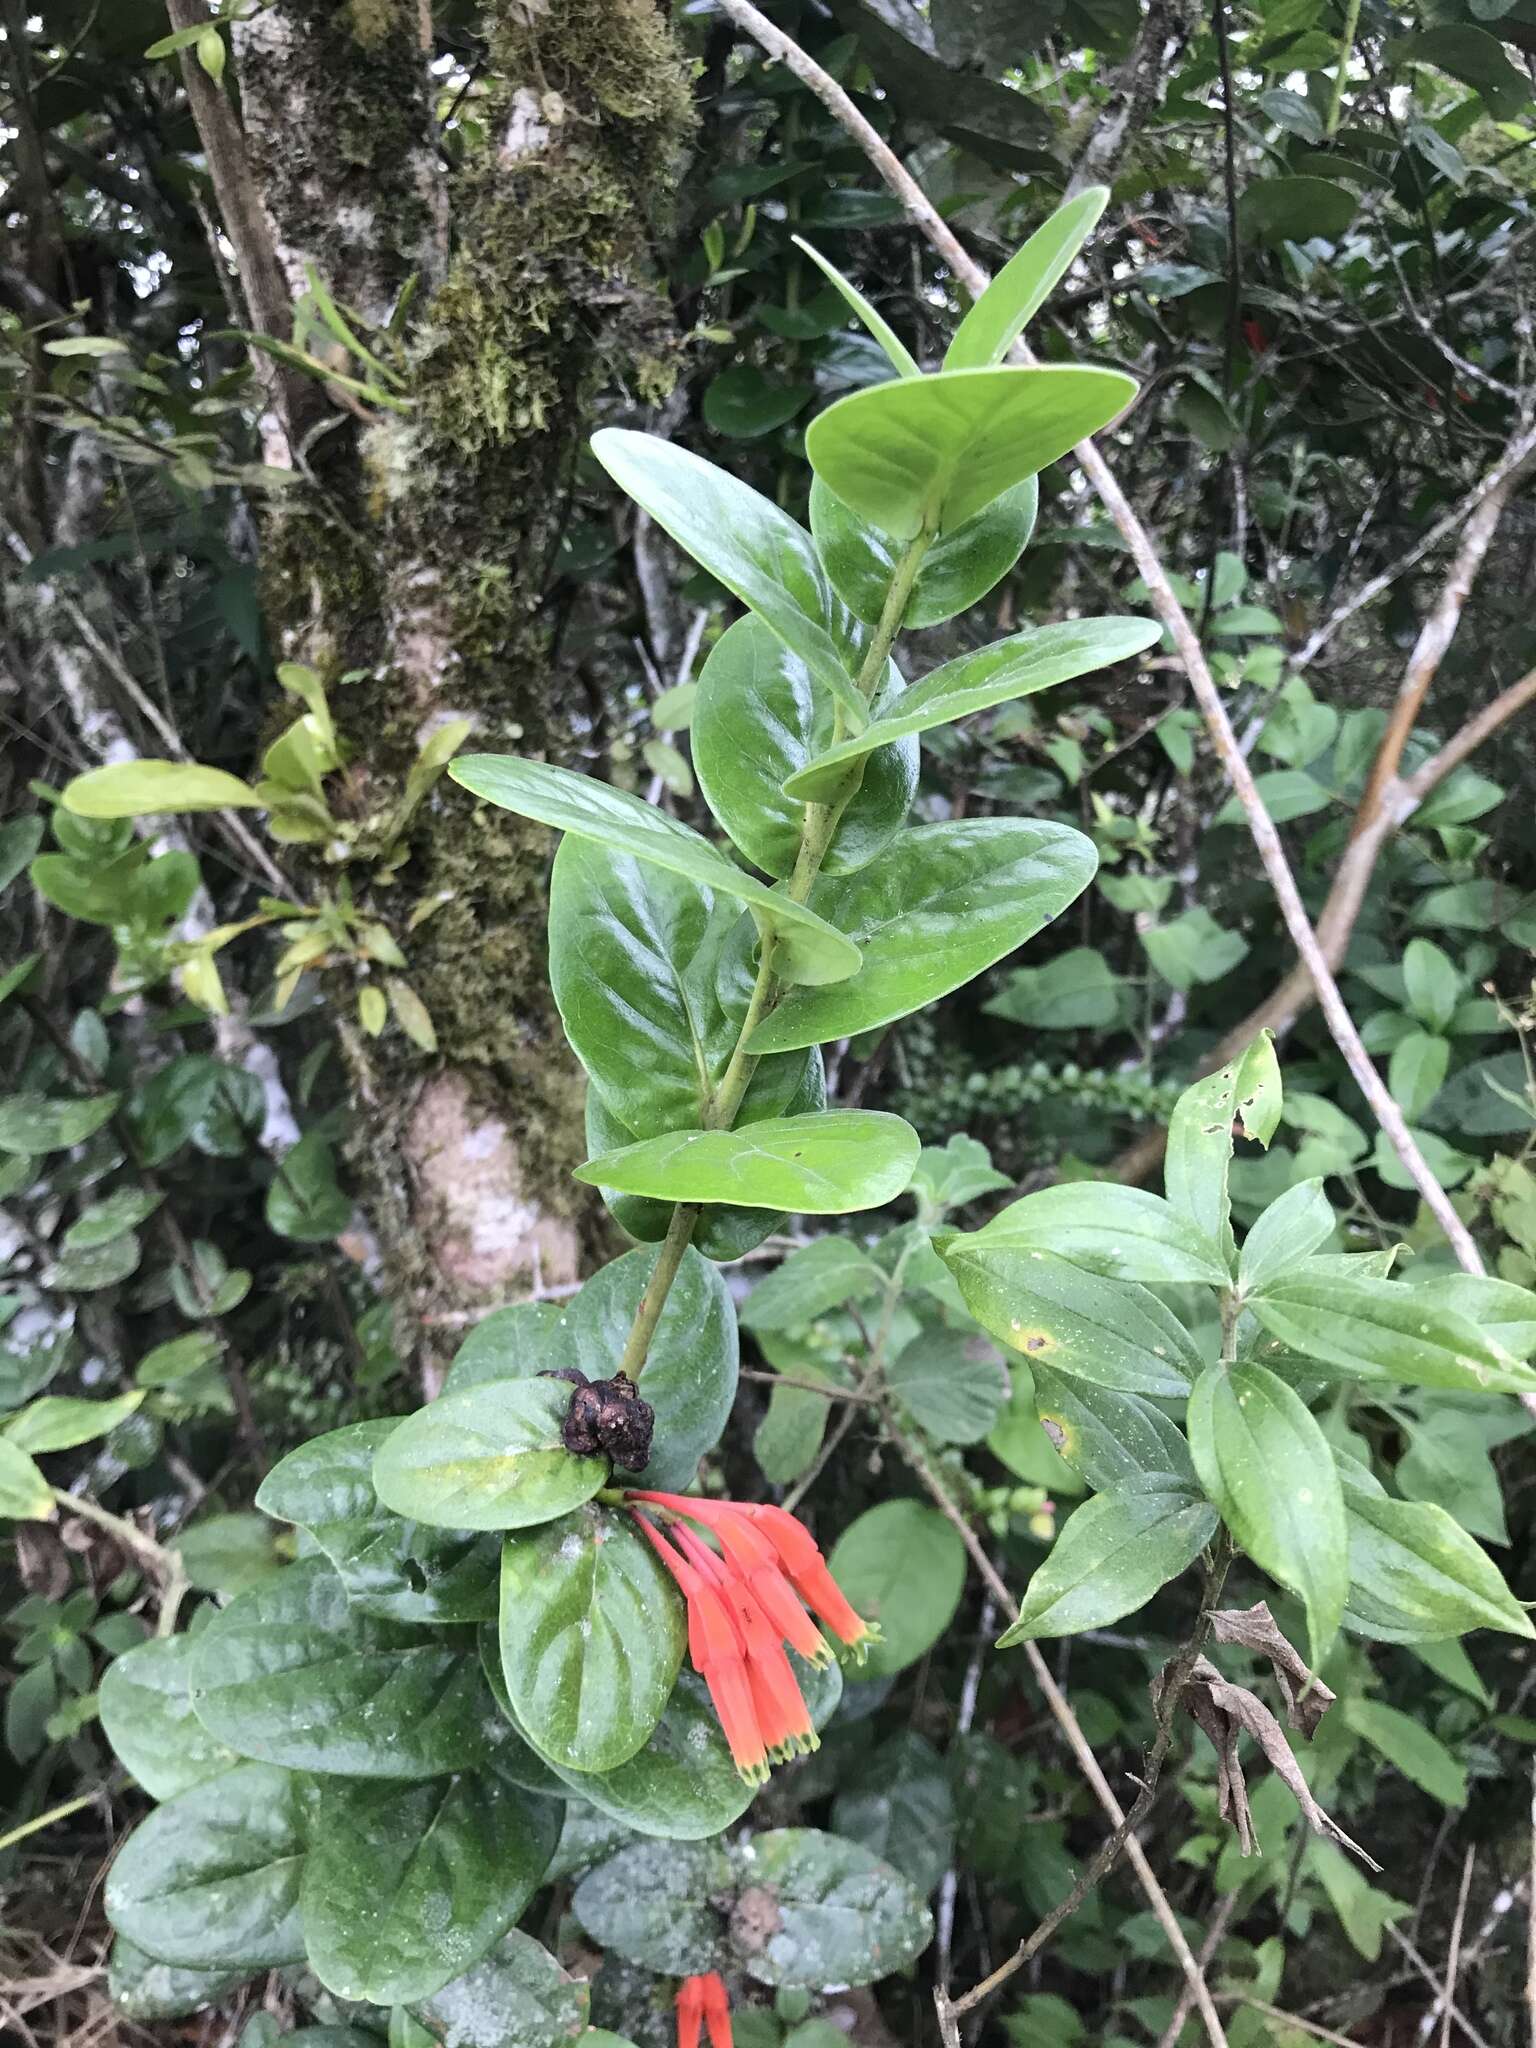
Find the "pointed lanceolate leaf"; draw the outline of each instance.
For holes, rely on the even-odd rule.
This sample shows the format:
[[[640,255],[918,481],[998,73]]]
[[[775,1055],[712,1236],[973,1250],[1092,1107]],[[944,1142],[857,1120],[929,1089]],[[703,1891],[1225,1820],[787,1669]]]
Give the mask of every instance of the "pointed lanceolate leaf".
[[[312,1845],[300,1889],[307,1959],[323,1985],[337,1997],[385,2006],[426,1998],[473,1966],[514,1925],[540,1882],[558,1840],[560,1807],[535,1799],[487,1770],[407,1785],[334,1781],[321,1788]]]
[[[762,1054],[858,1034],[908,1014],[967,982],[1036,934],[1080,894],[1092,878],[1098,859],[1091,841],[1067,825],[1003,820],[968,820],[916,827],[856,876],[820,878],[811,900],[857,944],[862,966],[843,992],[791,990],[752,1035],[750,1049]]]
[[[1250,1303],[1256,1317],[1278,1344],[1332,1369],[1330,1376],[1490,1392],[1536,1391],[1536,1373],[1510,1356],[1489,1333],[1462,1314],[1395,1280],[1357,1277],[1353,1272],[1313,1271],[1309,1262],[1267,1281]]]
[[[591,1498],[608,1479],[607,1459],[574,1454],[564,1447],[562,1429],[572,1394],[567,1382],[529,1378],[472,1386],[442,1396],[402,1422],[376,1453],[372,1474],[379,1499],[398,1514],[432,1525],[465,1530],[522,1528],[550,1520]]]
[[[519,814],[648,861],[744,902],[762,926],[780,934],[783,968],[790,979],[814,981],[837,980],[858,971],[857,949],[818,916],[742,872],[697,833],[637,797],[567,770],[513,756],[471,755],[458,758],[448,770],[452,778],[478,796]]]
[[[848,278],[810,243],[797,234],[790,238],[822,271],[884,351],[901,377],[915,378],[922,374],[919,365],[882,316]]]
[[[1280,1076],[1271,1033],[1266,1029],[1236,1058],[1183,1091],[1170,1120],[1165,1175],[1166,1196],[1172,1206],[1193,1220],[1222,1251],[1229,1264],[1235,1257],[1230,1221],[1229,1176],[1235,1125],[1267,1147],[1278,1122],[1281,1104]]]
[[[825,749],[787,779],[784,793],[801,801],[825,801],[835,796],[847,777],[849,766],[876,747],[949,723],[1135,655],[1156,643],[1160,630],[1155,621],[1130,618],[1096,618],[1069,622],[1017,634],[945,664],[893,700],[881,699],[872,723],[860,734]]]
[[[119,1850],[106,1879],[105,1905],[113,1926],[143,1951],[166,1963],[194,1968],[260,1970],[302,1962],[305,1955],[298,1904],[301,1876],[309,1839],[313,1793],[312,1781],[269,1765],[245,1764],[177,1796],[142,1821]]]
[[[699,679],[697,704],[690,732],[692,758],[703,793],[719,823],[750,862],[782,880],[791,876],[799,851],[804,815],[802,802],[785,794],[783,785],[834,740],[834,708],[802,659],[751,616],[730,626],[708,656]],[[896,742],[872,751],[861,785],[843,812],[823,864],[823,871],[835,875],[860,869],[883,850],[901,829],[916,790],[918,759],[916,740]],[[899,701],[900,679],[892,665],[889,684]]]
[[[376,1453],[400,1425],[395,1418],[346,1425],[299,1447],[278,1463],[257,1492],[257,1506],[269,1515],[309,1531],[336,1569],[349,1601],[365,1612],[406,1623],[453,1624],[493,1619],[497,1610],[500,1550],[493,1536],[445,1530],[400,1517],[380,1503],[371,1478]]]
[[[1209,1368],[1194,1387],[1187,1412],[1190,1448],[1201,1483],[1239,1544],[1260,1566],[1301,1599],[1307,1612],[1311,1666],[1319,1669],[1342,1618],[1348,1589],[1347,1530],[1340,1482],[1326,1437],[1298,1395],[1266,1368],[1249,1363]]]
[[[1040,1638],[1070,1635],[1105,1626],[1139,1610],[1165,1583],[1190,1566],[1215,1533],[1219,1521],[1214,1508],[1187,1490],[1172,1492],[1099,1493],[1071,1513],[1048,1555],[1030,1579],[1018,1619],[998,1640],[999,1649]]]
[[[117,819],[171,812],[184,813],[239,807],[260,807],[260,799],[251,787],[222,770],[191,763],[138,758],[90,770],[67,783],[61,797],[64,809],[77,816],[98,819]]]
[[[1239,1264],[1239,1285],[1247,1294],[1282,1276],[1287,1270],[1316,1253],[1334,1232],[1336,1219],[1320,1178],[1298,1183],[1272,1202],[1253,1223],[1242,1246]]]
[[[592,436],[592,450],[611,476],[687,553],[753,611],[808,664],[818,684],[842,704],[851,724],[862,725],[867,714],[851,679],[859,664],[861,634],[829,583],[809,535],[778,506],[726,472],[664,439],[630,430],[606,428]]]
[[[1343,1455],[1337,1461],[1345,1502],[1349,1552],[1349,1588],[1345,1625],[1372,1639],[1398,1642],[1439,1641],[1483,1626],[1529,1638],[1536,1630],[1489,1557],[1451,1515],[1437,1505],[1392,1499],[1363,1465]]]
[[[973,517],[1001,494],[1042,469],[1118,416],[1136,395],[1136,381],[1117,371],[1070,366],[960,370],[869,386],[836,402],[813,421],[806,435],[806,452],[818,476],[857,515],[890,535],[906,540],[924,529],[944,533]]]
[[[194,1709],[208,1733],[244,1755],[301,1770],[361,1777],[416,1779],[474,1766],[490,1753],[496,1734],[494,1706],[473,1651],[441,1632],[410,1628],[350,1609],[337,1574],[317,1558],[289,1567],[242,1593],[197,1636],[192,1672]]]
[[[590,1502],[568,1516],[507,1539],[503,1554],[500,1636],[502,1670],[518,1723],[552,1763],[583,1772],[609,1772],[645,1746],[663,1712],[678,1674],[686,1639],[681,1600],[654,1551],[627,1514]]]
[[[1201,1283],[1221,1286],[1229,1276],[1213,1241],[1199,1225],[1147,1190],[1092,1182],[1072,1182],[1041,1189],[1008,1206],[964,1240],[968,1252],[1008,1248],[1059,1257],[1111,1279],[1154,1284]]]
[[[1019,560],[1034,530],[1038,506],[1038,479],[1030,476],[966,521],[933,542],[924,554],[901,624],[915,631],[946,621],[981,601]],[[817,549],[837,592],[858,618],[872,625],[879,621],[901,550],[888,536],[858,518],[818,477],[811,486],[810,513]]]
[[[810,1214],[840,1214],[882,1206],[905,1189],[921,1148],[917,1133],[900,1118],[887,1113],[846,1110],[812,1116],[777,1119],[731,1131],[683,1132],[641,1142],[578,1167],[577,1180],[674,1202],[724,1202]]]
[[[754,929],[735,896],[722,896],[681,875],[592,842],[567,836],[555,857],[549,905],[550,978],[568,1039],[612,1114],[633,1133],[684,1127],[700,1122],[735,1050],[755,979]],[[804,1075],[804,1059],[793,1055],[760,1065],[752,1077],[760,1115],[784,1111]]]
[[[1203,1363],[1193,1341],[1168,1308],[1145,1287],[1099,1275],[1033,1244],[992,1243],[978,1233],[949,1238],[940,1253],[956,1279],[968,1309],[989,1333],[1031,1362],[1093,1385],[1127,1393],[1182,1399]]]
[[[1107,187],[1093,185],[1062,204],[1006,264],[961,321],[946,352],[944,367],[950,370],[985,367],[1001,361],[1012,344],[1066,272],[1102,213],[1110,195]]]
[[[1196,1479],[1186,1440],[1175,1422],[1149,1400],[1036,1362],[1032,1367],[1036,1415],[1058,1455],[1096,1491],[1194,1491]]]
[[[99,1693],[101,1725],[121,1763],[155,1801],[164,1801],[231,1768],[239,1759],[236,1752],[210,1735],[196,1717],[192,1699],[193,1638],[179,1635],[145,1641],[114,1658],[103,1675]]]

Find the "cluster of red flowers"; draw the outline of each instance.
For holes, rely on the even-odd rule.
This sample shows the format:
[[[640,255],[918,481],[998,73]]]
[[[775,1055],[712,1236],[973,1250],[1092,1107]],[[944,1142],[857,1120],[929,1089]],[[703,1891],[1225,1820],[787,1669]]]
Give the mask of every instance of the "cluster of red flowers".
[[[667,1511],[663,1530],[641,1513],[636,1518],[686,1599],[691,1662],[706,1683],[739,1772],[751,1784],[766,1782],[770,1764],[816,1748],[819,1741],[785,1646],[815,1664],[826,1665],[833,1653],[805,1610],[808,1606],[843,1644],[862,1657],[876,1632],[857,1615],[838,1587],[810,1533],[789,1512],[773,1506],[703,1500],[666,1493],[637,1491],[628,1498]],[[695,1521],[716,1538],[718,1553],[705,1543],[690,1523]]]
[[[718,1972],[690,1975],[680,1984],[675,2001],[678,2048],[698,2048],[702,2020],[712,2048],[733,2048],[733,2043],[727,1990]]]

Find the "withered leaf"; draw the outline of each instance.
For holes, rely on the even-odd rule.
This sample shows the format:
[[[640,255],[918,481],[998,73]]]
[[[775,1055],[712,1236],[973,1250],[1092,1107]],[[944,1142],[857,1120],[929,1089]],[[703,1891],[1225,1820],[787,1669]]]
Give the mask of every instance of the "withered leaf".
[[[1288,1722],[1310,1739],[1337,1696],[1312,1673],[1296,1649],[1280,1631],[1263,1599],[1246,1610],[1218,1610],[1210,1616],[1211,1632],[1216,1641],[1246,1649],[1268,1659],[1284,1699]]]

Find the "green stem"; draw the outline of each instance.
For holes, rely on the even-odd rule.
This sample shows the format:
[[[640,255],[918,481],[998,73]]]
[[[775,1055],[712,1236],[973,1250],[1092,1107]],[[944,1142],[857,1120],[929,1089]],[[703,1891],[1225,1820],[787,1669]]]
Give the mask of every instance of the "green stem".
[[[1361,11],[1361,0],[1347,0],[1339,53],[1324,129],[1325,137],[1331,139],[1337,130],[1341,114],[1344,85],[1356,35]]]
[[[729,1130],[738,1114],[758,1061],[747,1046],[758,1025],[776,1004],[781,991],[774,965],[777,937],[771,930],[762,935],[757,976],[735,1047],[701,1120],[705,1129]],[[636,1380],[643,1371],[664,1305],[702,1212],[699,1204],[677,1204],[666,1237],[627,1339],[620,1369]],[[922,560],[934,536],[926,527],[909,542],[895,568],[876,627],[855,681],[860,695],[869,702],[883,678]],[[853,769],[847,790],[830,804],[806,804],[800,845],[787,893],[794,902],[806,904],[846,807],[862,781],[862,762]]]
[[[27,1837],[94,1803],[97,1794],[93,1792],[69,1800],[0,1835],[0,1852],[3,1852]]]

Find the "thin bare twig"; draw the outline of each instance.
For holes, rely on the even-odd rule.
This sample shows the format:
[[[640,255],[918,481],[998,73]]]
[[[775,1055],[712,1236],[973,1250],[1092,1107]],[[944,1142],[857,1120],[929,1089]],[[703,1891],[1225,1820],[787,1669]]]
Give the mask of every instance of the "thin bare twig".
[[[1445,2008],[1448,2016],[1476,2048],[1489,2048],[1488,2042],[1454,2002],[1447,1997],[1445,1985],[1410,1940],[1395,1926],[1388,1922],[1386,1930],[1390,1937],[1404,1953],[1419,1974],[1439,1998],[1446,2000]]]
[[[1127,545],[1158,616],[1171,635],[1218,756],[1232,784],[1293,944],[1315,985],[1328,1027],[1355,1081],[1464,1270],[1480,1275],[1484,1269],[1475,1243],[1422,1154],[1401,1111],[1367,1053],[1310,922],[1278,832],[1259,792],[1194,627],[1177,597],[1155,545],[1093,441],[1083,441],[1073,452]],[[991,280],[985,269],[971,257],[901,162],[834,79],[748,0],[719,0],[725,13],[800,79],[859,144],[905,210],[973,298],[979,298]],[[1012,351],[1014,359],[1029,365],[1035,359],[1020,341]],[[1535,428],[1518,452],[1521,461],[1536,448]]]
[[[1240,1884],[1221,1898],[1196,1959],[1202,1973],[1207,1970],[1214,1959],[1246,1888]],[[1186,1982],[1167,2026],[1159,2040],[1158,2048],[1175,2048],[1189,2015],[1193,2002],[1191,1987]]]
[[[1469,1844],[1465,1854],[1450,1938],[1446,1968],[1446,1986],[1444,1998],[1439,2002],[1442,2012],[1440,2048],[1450,2048],[1452,2017],[1461,1953],[1461,1942],[1469,1890],[1476,1854],[1475,1844]]]

